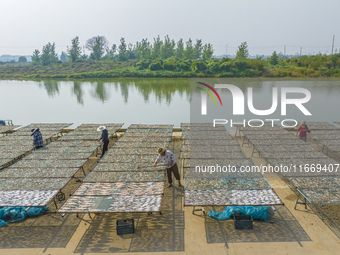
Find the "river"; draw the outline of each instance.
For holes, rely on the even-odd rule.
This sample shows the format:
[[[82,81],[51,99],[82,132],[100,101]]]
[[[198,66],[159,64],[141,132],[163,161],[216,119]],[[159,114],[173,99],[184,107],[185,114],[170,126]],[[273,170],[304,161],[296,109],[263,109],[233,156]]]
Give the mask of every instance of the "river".
[[[120,78],[110,80],[54,81],[36,81],[0,80],[0,119],[12,119],[14,124],[26,125],[30,123],[49,123],[62,122],[73,123],[72,128],[84,123],[124,123],[124,128],[134,123],[153,124],[172,124],[178,128],[181,122],[190,122],[190,79],[157,78],[153,79],[139,78]],[[247,87],[253,87],[254,95],[254,106],[259,109],[269,109],[271,104],[271,92],[273,87],[298,87],[307,88],[311,93],[312,97],[306,106],[313,116],[305,119],[309,121],[325,121],[329,122],[340,121],[339,105],[340,93],[340,79],[265,79],[247,78],[245,79],[227,79],[227,83],[236,85],[245,92]],[[193,91],[194,95],[199,95],[200,91]],[[292,116],[301,119],[300,115]]]

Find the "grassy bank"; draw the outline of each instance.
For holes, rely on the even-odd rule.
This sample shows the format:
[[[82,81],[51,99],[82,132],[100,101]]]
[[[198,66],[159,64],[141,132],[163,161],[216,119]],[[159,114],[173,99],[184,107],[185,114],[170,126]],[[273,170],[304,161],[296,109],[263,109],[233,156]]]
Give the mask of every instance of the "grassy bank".
[[[60,78],[73,79],[98,78],[135,77],[160,77],[164,78],[187,77],[299,77],[303,78],[314,77],[340,77],[340,54],[335,54],[330,56],[307,56],[282,60],[278,61],[277,65],[272,65],[269,61],[261,59],[248,59],[240,60],[224,58],[220,60],[215,59],[205,60],[202,59],[190,60],[181,59],[174,57],[163,60],[159,59],[149,60],[150,59],[121,61],[115,60],[102,60],[98,61],[90,60],[86,60],[78,61],[73,63],[69,62],[60,63],[46,66],[29,64],[15,64],[0,66],[0,79],[34,79],[38,78],[47,79],[56,79]]]

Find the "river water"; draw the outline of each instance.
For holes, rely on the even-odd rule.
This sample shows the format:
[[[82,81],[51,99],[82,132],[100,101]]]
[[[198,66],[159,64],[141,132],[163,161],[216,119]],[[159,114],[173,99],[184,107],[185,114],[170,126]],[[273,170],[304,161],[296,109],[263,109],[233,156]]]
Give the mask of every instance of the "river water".
[[[153,79],[129,78],[121,78],[108,80],[68,81],[34,81],[0,80],[0,119],[12,119],[14,124],[26,125],[30,123],[51,123],[62,122],[73,123],[72,128],[84,123],[124,123],[124,128],[136,123],[151,124],[173,124],[178,128],[182,122],[190,122],[190,79],[157,78]],[[306,121],[325,121],[329,122],[340,121],[340,109],[339,105],[340,95],[340,79],[317,79],[309,80],[301,79],[297,80],[291,79],[230,79],[227,83],[236,85],[245,91],[247,86],[253,87],[254,97],[254,104],[259,110],[263,101],[271,95],[272,87],[301,87],[306,88],[311,92],[312,98],[307,106],[314,116]],[[270,108],[270,102],[264,105],[265,109]],[[197,96],[200,91],[192,92]]]

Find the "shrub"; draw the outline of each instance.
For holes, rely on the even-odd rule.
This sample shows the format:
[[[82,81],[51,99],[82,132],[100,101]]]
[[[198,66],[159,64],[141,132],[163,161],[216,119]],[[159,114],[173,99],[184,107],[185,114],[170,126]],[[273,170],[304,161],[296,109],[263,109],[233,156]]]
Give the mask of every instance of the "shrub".
[[[151,60],[147,59],[144,59],[140,61],[135,64],[135,67],[139,70],[147,69],[151,63]]]
[[[205,61],[202,59],[197,59],[193,61],[191,65],[191,69],[195,72],[202,72],[206,70],[207,69],[207,65]]]
[[[221,69],[220,68],[220,64],[218,62],[214,61],[213,61],[211,62],[207,65],[207,66],[210,72],[215,73],[219,73]]]
[[[236,60],[234,63],[237,70],[240,71],[244,71],[246,68],[246,61],[242,60]]]
[[[163,61],[157,58],[158,59],[153,60],[149,66],[149,69],[153,71],[162,70],[164,69],[163,62]]]
[[[166,58],[168,59],[164,60],[163,65],[165,70],[173,71],[177,68],[177,64],[178,58],[174,57],[169,57],[171,58]]]
[[[190,70],[191,62],[190,60],[179,60],[181,61],[177,62],[177,69],[181,70],[182,71],[188,71]]]
[[[230,72],[231,68],[233,67],[233,63],[231,62],[222,62],[220,65],[220,69],[221,71]]]

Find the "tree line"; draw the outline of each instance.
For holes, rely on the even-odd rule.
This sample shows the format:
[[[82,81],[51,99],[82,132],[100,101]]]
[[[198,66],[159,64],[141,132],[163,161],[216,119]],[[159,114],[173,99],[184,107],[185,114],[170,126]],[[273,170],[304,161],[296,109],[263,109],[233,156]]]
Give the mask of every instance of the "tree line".
[[[202,39],[197,39],[195,43],[190,39],[186,42],[181,38],[176,42],[167,35],[162,41],[159,35],[156,39],[155,37],[153,43],[149,42],[148,39],[143,39],[139,42],[138,40],[136,44],[126,43],[124,38],[121,38],[118,48],[116,44],[109,45],[109,43],[105,36],[96,36],[91,38],[86,41],[85,48],[91,51],[89,56],[82,52],[82,48],[80,45],[79,37],[77,36],[71,40],[71,45],[67,47],[67,51],[62,53],[60,59],[63,62],[68,61],[75,62],[87,59],[94,60],[116,59],[120,61],[124,61],[134,59],[147,59],[151,60],[156,59],[161,59],[163,60],[172,57],[174,57],[192,60],[201,58],[207,60],[212,58],[214,52],[213,47],[210,43],[203,44]],[[58,56],[55,51],[55,43],[50,43],[50,42],[44,46],[41,52],[37,49],[34,50],[32,57],[32,64],[40,64],[44,66],[56,63],[59,61]]]
[[[134,45],[125,43],[125,38],[121,38],[118,48],[115,44],[110,45],[104,36],[93,37],[86,41],[85,47],[90,50],[89,56],[84,54],[77,35],[71,41],[71,45],[67,47],[67,51],[62,53],[59,59],[55,49],[55,43],[49,43],[44,46],[41,53],[36,49],[33,54],[32,59],[33,64],[20,66],[16,68],[0,69],[0,77],[21,76],[64,78],[102,78],[125,77],[340,77],[340,52],[331,55],[319,54],[311,56],[285,56],[281,53],[274,52],[270,57],[249,58],[249,52],[247,42],[243,42],[239,45],[234,59],[226,57],[219,59],[213,57],[213,48],[210,43],[204,45],[200,39],[194,43],[190,38],[186,43],[181,39],[176,42],[167,36],[163,40],[158,36],[152,43],[144,39]],[[62,65],[54,64],[61,62],[67,62]]]

